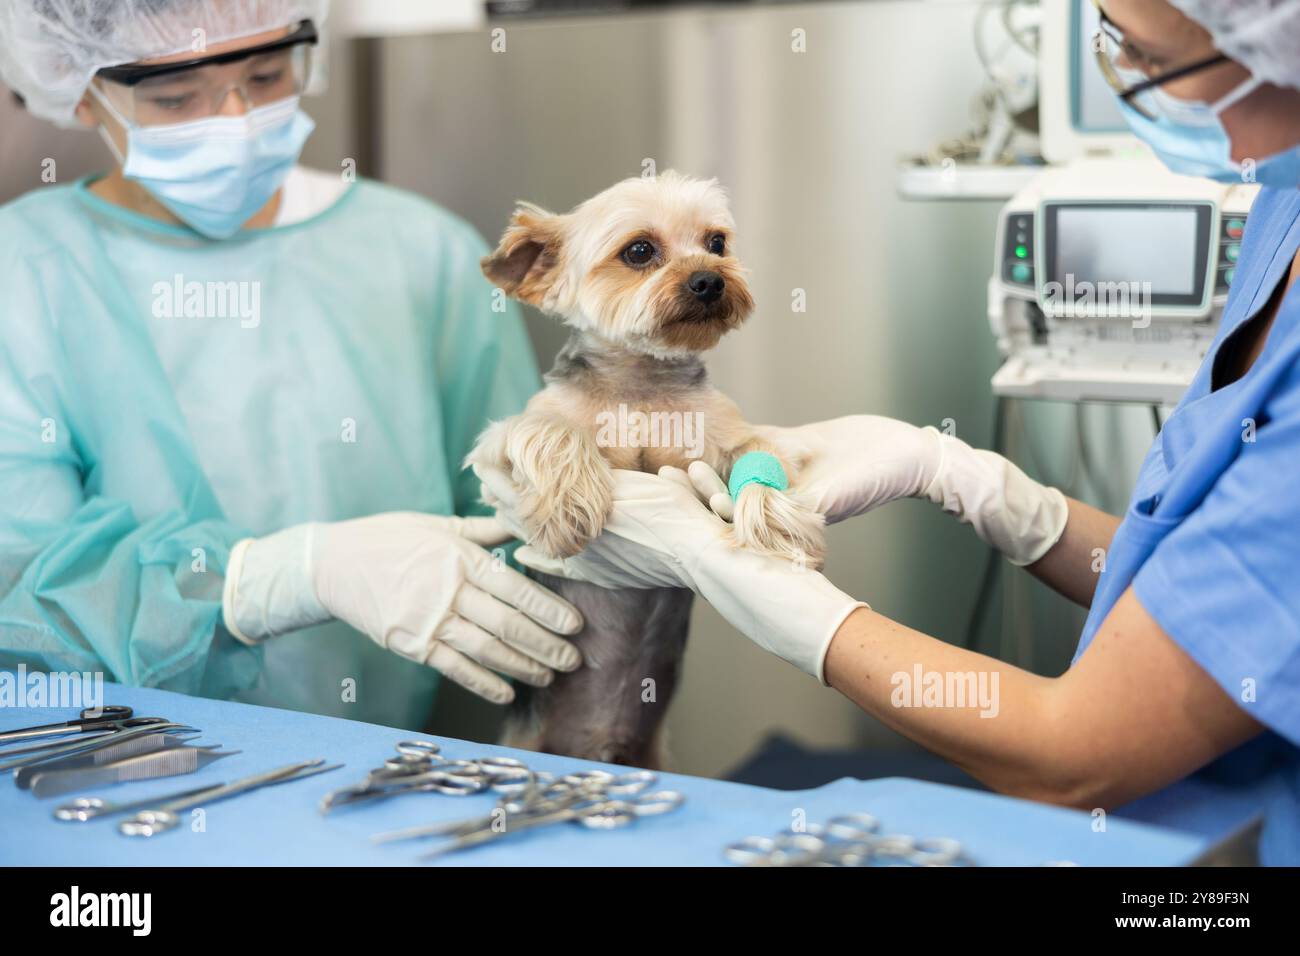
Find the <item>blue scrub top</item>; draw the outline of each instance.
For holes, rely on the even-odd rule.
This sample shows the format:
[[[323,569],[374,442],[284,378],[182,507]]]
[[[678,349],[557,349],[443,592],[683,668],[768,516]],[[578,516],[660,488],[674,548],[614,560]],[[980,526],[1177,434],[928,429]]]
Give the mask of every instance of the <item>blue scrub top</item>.
[[[1144,461],[1128,510],[1111,544],[1075,659],[1085,651],[1118,598],[1131,585],[1147,613],[1247,712],[1269,730],[1178,783],[1120,810],[1120,814],[1221,836],[1260,813],[1266,818],[1260,853],[1263,863],[1300,865],[1300,497],[1296,482],[1300,457],[1300,290],[1291,289],[1281,304],[1260,357],[1240,380],[1213,390],[1214,363],[1225,340],[1266,306],[1300,249],[1300,191],[1264,189],[1250,213],[1234,281],[1217,338],[1191,386],[1166,423]]]

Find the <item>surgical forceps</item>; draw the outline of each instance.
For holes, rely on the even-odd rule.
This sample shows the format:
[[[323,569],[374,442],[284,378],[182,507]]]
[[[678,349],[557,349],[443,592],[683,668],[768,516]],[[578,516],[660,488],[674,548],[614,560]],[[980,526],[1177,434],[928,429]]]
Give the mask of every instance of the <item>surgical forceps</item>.
[[[44,798],[77,791],[84,791],[94,787],[183,775],[193,773],[215,762],[240,753],[240,751],[219,751],[216,745],[167,749],[141,754],[101,766],[48,771],[41,768],[30,780],[29,788],[35,797]]]
[[[20,789],[29,789],[33,776],[57,771],[105,766],[135,756],[182,748],[199,734],[159,731],[118,742],[106,741],[104,746],[94,750],[50,759],[18,768],[14,774],[15,785]]]
[[[121,722],[122,728],[85,739],[31,748],[37,751],[0,763],[0,772],[5,772],[71,754],[84,754],[150,734],[172,731],[196,731],[197,728],[170,722],[163,718],[134,718]]]

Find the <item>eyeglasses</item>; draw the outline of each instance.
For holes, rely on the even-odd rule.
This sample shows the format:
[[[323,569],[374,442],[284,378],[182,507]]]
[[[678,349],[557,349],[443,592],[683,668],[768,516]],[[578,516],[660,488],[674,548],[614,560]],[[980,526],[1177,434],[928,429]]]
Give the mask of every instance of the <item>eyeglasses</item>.
[[[1100,0],[1093,0],[1100,17],[1100,27],[1094,35],[1093,46],[1099,68],[1111,89],[1123,100],[1148,119],[1157,120],[1157,111],[1143,104],[1141,95],[1162,86],[1230,60],[1226,54],[1218,53],[1156,76],[1151,76],[1152,66],[1149,59],[1137,46],[1126,40],[1119,28],[1109,19],[1100,5]],[[1124,79],[1125,72],[1132,77],[1135,71],[1145,75],[1146,79],[1136,82]],[[1126,67],[1120,65],[1121,58],[1131,65]]]
[[[100,69],[96,76],[105,82],[101,88],[128,121],[142,127],[182,123],[217,115],[232,91],[238,92],[247,109],[263,106],[303,93],[311,70],[312,48],[318,41],[318,34],[310,20],[301,23],[285,37],[260,45],[174,63],[121,65]]]

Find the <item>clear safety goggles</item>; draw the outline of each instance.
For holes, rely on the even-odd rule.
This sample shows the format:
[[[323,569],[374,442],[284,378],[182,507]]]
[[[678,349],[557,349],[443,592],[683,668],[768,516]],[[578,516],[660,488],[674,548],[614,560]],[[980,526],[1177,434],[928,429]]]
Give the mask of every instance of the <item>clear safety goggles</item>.
[[[142,127],[178,124],[219,115],[232,92],[239,94],[245,108],[250,110],[303,94],[310,74],[313,48],[319,38],[311,21],[303,21],[285,37],[257,46],[184,61],[159,64],[132,64],[103,68],[97,72],[102,92],[127,122]]]
[[[1152,121],[1168,111],[1164,107],[1172,97],[1162,96],[1164,85],[1203,71],[1230,60],[1226,54],[1216,53],[1171,70],[1162,70],[1151,63],[1138,47],[1126,40],[1122,32],[1107,16],[1100,6],[1099,0],[1093,0],[1100,16],[1100,27],[1093,37],[1093,48],[1101,73],[1113,91],[1134,109]]]

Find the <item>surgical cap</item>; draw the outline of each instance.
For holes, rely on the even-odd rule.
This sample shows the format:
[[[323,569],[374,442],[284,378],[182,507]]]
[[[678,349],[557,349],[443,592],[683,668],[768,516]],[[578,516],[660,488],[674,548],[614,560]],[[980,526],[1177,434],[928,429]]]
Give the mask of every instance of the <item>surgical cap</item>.
[[[30,112],[65,127],[76,126],[75,109],[95,73],[101,68],[194,50],[199,56],[202,46],[262,33],[311,19],[319,29],[327,15],[329,0],[5,0],[0,5],[0,80],[23,97]]]
[[[1173,4],[1210,33],[1218,49],[1243,65],[1256,77],[1279,86],[1300,88],[1300,0],[1172,0]]]

